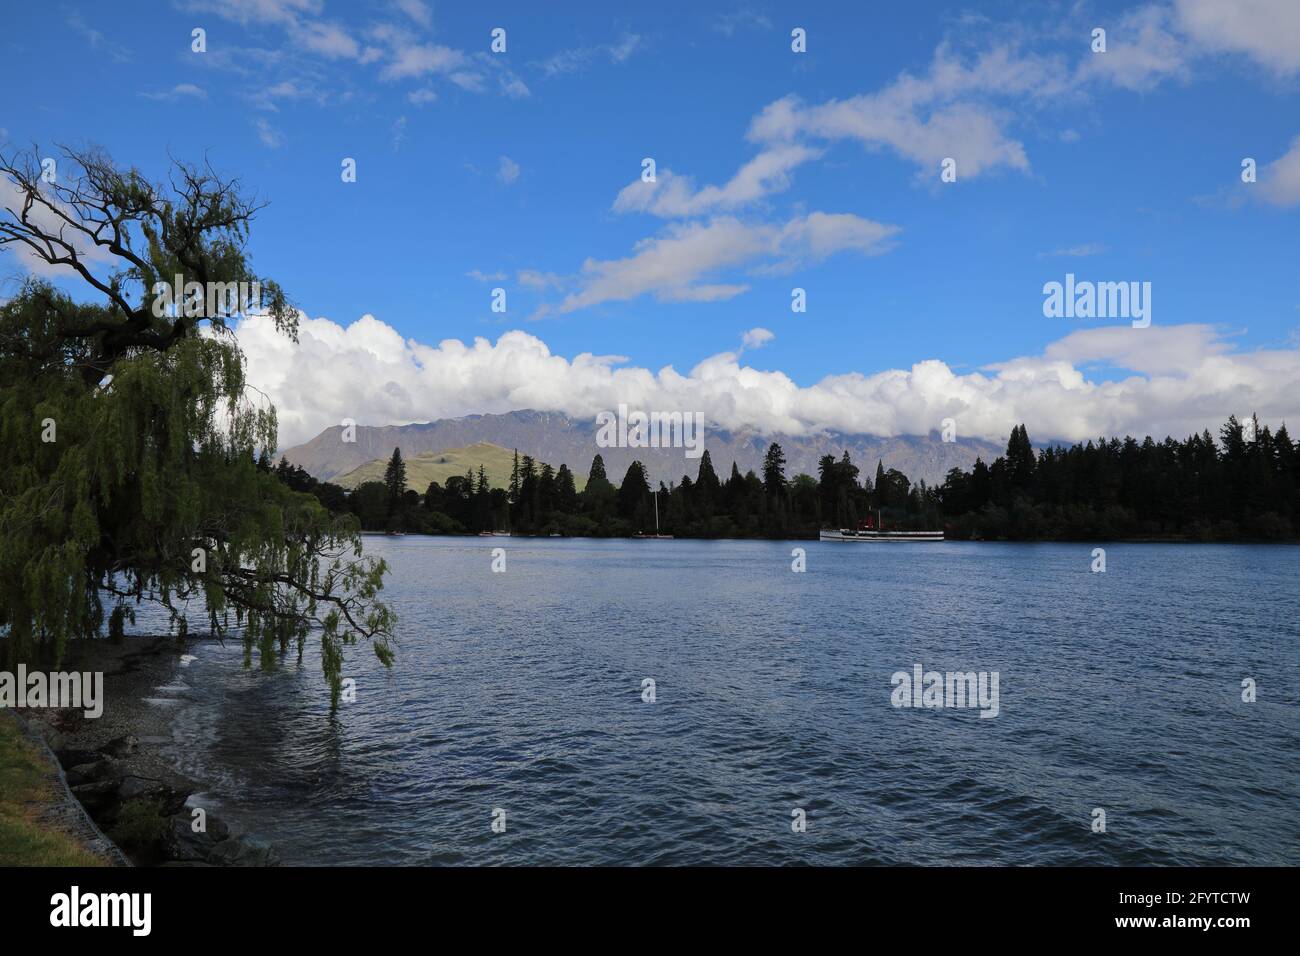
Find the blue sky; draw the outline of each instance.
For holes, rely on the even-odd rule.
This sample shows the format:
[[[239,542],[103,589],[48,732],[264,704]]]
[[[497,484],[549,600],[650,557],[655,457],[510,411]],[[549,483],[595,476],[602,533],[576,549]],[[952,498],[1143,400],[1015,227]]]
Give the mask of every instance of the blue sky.
[[[621,356],[654,378],[653,398],[716,403],[657,375],[667,365],[683,375],[710,356],[759,373],[749,405],[705,410],[731,425],[837,427],[835,388],[787,395],[839,375],[873,382],[859,414],[874,430],[917,431],[946,408],[991,435],[1050,399],[1061,403],[1039,426],[1072,438],[1099,428],[1174,429],[1254,410],[1283,417],[1296,406],[1277,385],[1291,381],[1300,317],[1300,28],[1293,3],[1256,0],[1234,11],[1204,0],[1116,4],[927,3],[923,5],[670,3],[469,4],[326,0],[216,0],[10,9],[1,46],[12,81],[0,89],[0,131],[10,144],[93,143],[159,177],[168,156],[209,160],[271,202],[254,225],[251,248],[258,270],[277,278],[307,315],[347,327],[364,315],[426,346],[519,330],[570,362],[583,353]],[[1042,286],[1071,272],[1083,280],[1151,282],[1153,335],[1113,319],[1045,319]],[[508,382],[455,402],[419,377],[429,366],[393,372],[393,405],[365,404],[364,417],[406,420],[518,405]],[[1057,354],[1085,375],[1089,388],[1047,397],[1006,385],[972,398],[989,366],[1034,356],[1088,329]],[[878,419],[868,403],[890,401],[887,371],[907,373],[934,359],[959,378],[946,402],[928,393]],[[1205,397],[1205,363],[1226,352],[1238,357],[1249,387],[1188,407],[1188,396]],[[306,431],[337,414],[348,395],[318,409],[286,385],[276,401]],[[1168,373],[1183,380],[1179,401],[1104,387]],[[574,411],[622,394],[581,380],[579,404],[550,403]],[[645,156],[658,166],[653,192],[636,186]],[[737,176],[751,160],[780,167],[770,178]],[[957,182],[940,183],[939,159],[956,158]],[[1259,183],[1241,183],[1242,158],[1257,160]],[[508,312],[491,313],[491,288],[506,288]],[[377,385],[373,369],[345,381],[344,389]],[[1097,406],[1084,422],[1072,419],[1072,398]],[[790,312],[794,286],[807,290],[807,313]],[[1166,370],[1157,356],[1187,351],[1185,366]],[[1107,52],[1090,51],[1092,28],[1107,29]],[[506,29],[506,53],[488,51],[494,27]],[[357,160],[357,182],[340,181],[342,158]],[[206,29],[207,53],[191,52],[192,28]],[[793,28],[807,30],[807,53],[791,52]]]

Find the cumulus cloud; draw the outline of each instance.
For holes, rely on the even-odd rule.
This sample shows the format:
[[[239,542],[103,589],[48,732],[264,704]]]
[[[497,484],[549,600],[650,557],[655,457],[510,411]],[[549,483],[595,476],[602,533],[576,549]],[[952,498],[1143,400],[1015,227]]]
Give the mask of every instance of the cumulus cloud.
[[[1217,0],[1176,0],[1175,7],[1181,27],[1199,44],[1207,49],[1244,54],[1281,76],[1290,76],[1300,71],[1300,5],[1292,0],[1238,0],[1228,3]]]
[[[1113,434],[1184,436],[1221,423],[1228,415],[1258,412],[1265,421],[1300,420],[1300,348],[1238,351],[1214,328],[1202,325],[1167,326],[1136,330],[1122,325],[1081,329],[1049,345],[1041,355],[1016,357],[981,370],[960,374],[939,358],[924,358],[906,369],[832,375],[803,387],[781,371],[750,368],[735,351],[707,357],[684,374],[669,365],[655,371],[630,365],[625,357],[584,353],[568,358],[553,354],[542,339],[518,330],[467,343],[452,338],[431,346],[406,338],[369,314],[345,327],[329,320],[302,318],[297,346],[275,331],[269,319],[252,316],[239,324],[236,335],[248,361],[249,382],[266,393],[277,407],[285,447],[308,439],[346,417],[364,424],[393,424],[529,408],[586,417],[624,402],[635,408],[698,410],[719,427],[805,435],[828,429],[884,435],[929,434],[946,416],[957,419],[960,434],[1000,441],[1020,421],[1036,439],[1084,440]],[[1103,379],[1095,369],[1102,367],[1123,372]]]

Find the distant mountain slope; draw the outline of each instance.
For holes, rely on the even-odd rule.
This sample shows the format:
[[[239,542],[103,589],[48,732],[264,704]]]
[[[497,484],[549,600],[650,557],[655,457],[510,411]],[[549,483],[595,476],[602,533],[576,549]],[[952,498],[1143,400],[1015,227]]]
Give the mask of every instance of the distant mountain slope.
[[[283,451],[283,455],[321,480],[335,480],[376,459],[386,460],[398,446],[406,458],[487,443],[558,465],[566,462],[580,482],[586,478],[594,454],[602,454],[610,479],[618,484],[632,460],[641,459],[653,481],[679,482],[684,474],[695,480],[699,460],[686,458],[683,449],[601,448],[596,445],[594,419],[575,419],[560,413],[525,410],[502,414],[478,415],[398,426],[355,426],[355,442],[343,443],[341,426],[330,427],[308,442]],[[960,437],[956,443],[944,443],[936,435],[885,437],[833,432],[809,436],[765,436],[749,430],[736,432],[705,428],[705,442],[721,480],[727,480],[733,459],[742,471],[761,471],[761,461],[770,441],[779,441],[786,455],[788,477],[803,472],[816,476],[818,458],[827,453],[839,458],[846,449],[865,477],[873,476],[878,459],[888,468],[897,468],[914,481],[938,484],[952,467],[969,468],[978,455],[989,461],[1005,451],[1005,444]]]
[[[513,466],[514,451],[489,442],[479,442],[464,448],[452,448],[407,457],[404,453],[408,488],[423,493],[432,480],[445,486],[448,478],[455,476],[464,476],[468,471],[476,474],[481,464],[492,487],[508,487]],[[382,481],[391,452],[388,457],[377,458],[346,474],[331,480],[345,488],[352,489],[367,481]],[[586,471],[575,475],[575,485],[580,492],[586,484]]]

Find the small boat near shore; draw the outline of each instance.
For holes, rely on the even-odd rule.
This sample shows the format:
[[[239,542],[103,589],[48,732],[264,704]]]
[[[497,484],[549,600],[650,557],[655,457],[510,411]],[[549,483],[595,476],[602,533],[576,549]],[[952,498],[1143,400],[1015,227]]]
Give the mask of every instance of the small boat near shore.
[[[632,537],[638,539],[674,539],[673,535],[660,533],[659,526],[659,519],[657,505],[657,500],[658,492],[657,489],[654,493],[655,525],[655,534],[647,534],[639,532],[635,533]]]
[[[871,515],[855,529],[821,529],[819,537],[821,541],[861,542],[926,542],[933,541],[942,542],[945,538],[943,531],[903,531],[885,530],[879,510],[873,522]]]

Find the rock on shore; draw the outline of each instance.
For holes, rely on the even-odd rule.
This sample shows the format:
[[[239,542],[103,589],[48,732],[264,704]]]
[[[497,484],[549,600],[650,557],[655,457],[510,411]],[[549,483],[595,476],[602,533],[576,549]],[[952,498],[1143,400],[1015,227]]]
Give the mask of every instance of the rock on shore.
[[[167,714],[143,702],[156,686],[167,683],[175,667],[179,646],[172,638],[129,638],[123,646],[102,641],[74,642],[65,669],[104,671],[106,703],[101,718],[89,720],[79,711],[61,710],[27,711],[24,715],[32,729],[45,740],[62,766],[71,792],[105,834],[137,865],[215,866],[274,866],[282,862],[273,848],[254,834],[233,834],[226,822],[186,803],[200,788],[140,740],[160,737],[166,729]]]

